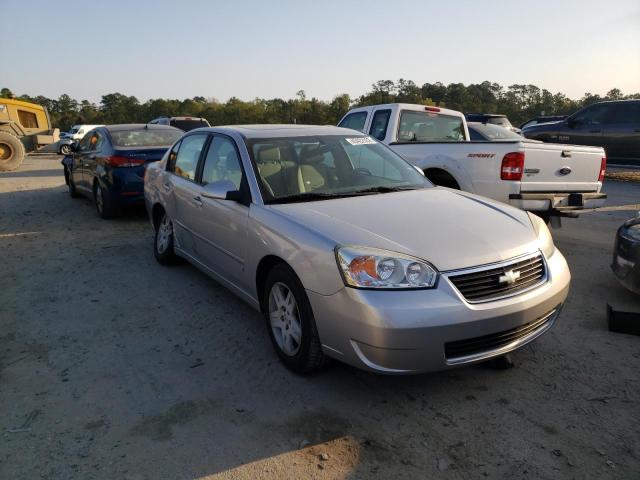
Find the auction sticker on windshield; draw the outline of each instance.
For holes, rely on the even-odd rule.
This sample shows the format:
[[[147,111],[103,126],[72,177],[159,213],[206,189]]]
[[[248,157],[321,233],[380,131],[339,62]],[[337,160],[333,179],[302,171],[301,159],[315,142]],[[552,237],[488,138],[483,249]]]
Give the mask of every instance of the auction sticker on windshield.
[[[346,138],[345,140],[352,145],[359,145],[376,144],[376,141],[374,140],[370,137],[355,137],[353,138]]]

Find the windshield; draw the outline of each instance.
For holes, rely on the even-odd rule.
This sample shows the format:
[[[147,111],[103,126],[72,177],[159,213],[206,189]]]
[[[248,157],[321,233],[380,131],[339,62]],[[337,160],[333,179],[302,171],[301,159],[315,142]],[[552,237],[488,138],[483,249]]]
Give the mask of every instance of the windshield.
[[[367,136],[337,136],[324,136],[258,139],[247,140],[247,144],[265,203],[279,203],[380,193],[431,187],[431,183],[412,166],[385,146]]]
[[[145,129],[127,130],[109,131],[115,146],[120,147],[132,147],[171,146],[181,136],[183,132],[173,129],[166,128],[164,129]]]
[[[74,134],[78,132],[79,128],[74,126],[75,127],[72,127],[69,131],[69,133]]]
[[[507,117],[490,117],[487,119],[487,123],[490,124],[497,125],[508,128],[508,127],[512,127],[512,125],[508,119]]]
[[[482,124],[478,123],[478,124],[469,125],[469,130],[473,129],[482,137],[488,141],[505,140],[522,140],[522,137],[518,134],[499,125],[487,124]]]
[[[170,123],[171,126],[178,128],[186,132],[197,128],[206,127],[210,126],[207,121],[199,119],[182,119],[180,120],[171,120]]]

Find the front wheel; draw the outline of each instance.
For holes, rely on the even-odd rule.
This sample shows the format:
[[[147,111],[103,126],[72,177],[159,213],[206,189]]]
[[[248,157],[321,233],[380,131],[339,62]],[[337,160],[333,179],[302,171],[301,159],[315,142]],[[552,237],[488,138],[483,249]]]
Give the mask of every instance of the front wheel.
[[[265,287],[263,308],[271,341],[281,361],[290,369],[302,373],[307,373],[317,370],[324,364],[325,360],[310,303],[303,286],[293,271],[287,265],[281,264],[275,266],[268,275]]]

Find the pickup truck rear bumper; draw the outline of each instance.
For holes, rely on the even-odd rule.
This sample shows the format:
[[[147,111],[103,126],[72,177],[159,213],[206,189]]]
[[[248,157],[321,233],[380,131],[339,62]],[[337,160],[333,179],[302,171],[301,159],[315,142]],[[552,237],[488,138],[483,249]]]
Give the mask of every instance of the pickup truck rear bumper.
[[[543,211],[560,215],[564,213],[579,211],[579,210],[597,208],[603,206],[608,195],[602,193],[531,193],[509,194],[509,203],[518,208],[529,211]]]

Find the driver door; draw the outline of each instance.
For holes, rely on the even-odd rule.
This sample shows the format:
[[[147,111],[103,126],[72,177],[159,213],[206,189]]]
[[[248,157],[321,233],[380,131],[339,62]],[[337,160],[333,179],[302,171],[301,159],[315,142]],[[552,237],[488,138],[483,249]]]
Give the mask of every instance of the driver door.
[[[220,181],[232,182],[237,190],[248,189],[238,150],[234,140],[221,134],[216,134],[210,143],[205,157],[199,184],[195,189],[201,202],[198,214],[194,216],[192,224],[197,257],[211,270],[238,286],[242,286],[246,257],[247,229],[249,209],[247,205],[237,201],[207,198],[205,186]]]
[[[558,139],[559,143],[565,143],[578,145],[599,146],[603,146],[603,133],[604,123],[609,111],[609,106],[602,104],[595,104],[578,112],[567,120],[567,126],[566,131],[559,134]]]
[[[90,136],[86,136],[80,140],[77,150],[73,154],[73,161],[71,174],[77,189],[84,191],[90,190],[90,186],[87,185],[85,181],[85,161],[90,149]]]

